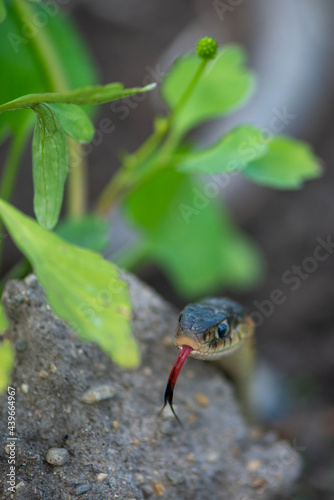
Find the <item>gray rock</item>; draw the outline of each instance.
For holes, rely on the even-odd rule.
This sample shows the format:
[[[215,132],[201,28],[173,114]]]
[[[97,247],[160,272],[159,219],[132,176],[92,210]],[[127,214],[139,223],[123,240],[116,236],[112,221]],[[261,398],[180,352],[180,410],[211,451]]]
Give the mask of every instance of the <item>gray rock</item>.
[[[45,456],[45,459],[49,464],[57,466],[61,466],[65,464],[68,460],[69,459],[69,455],[68,451],[64,448],[58,448],[54,447],[49,449],[48,450]]]
[[[45,302],[43,292],[36,279],[30,276],[23,282],[13,281],[7,285],[3,298],[5,310],[13,325],[7,334],[13,344],[20,340],[26,341],[26,350],[16,352],[17,357],[11,385],[16,388],[16,421],[18,440],[16,460],[16,484],[22,485],[15,493],[15,500],[27,499],[64,500],[83,493],[86,499],[102,500],[107,498],[138,499],[161,496],[165,499],[196,500],[205,498],[263,500],[287,493],[300,472],[300,460],[296,452],[285,442],[250,429],[243,420],[231,387],[213,365],[189,358],[178,383],[175,394],[178,414],[184,424],[183,428],[167,414],[159,416],[166,382],[177,352],[171,341],[177,321],[177,312],[152,290],[131,276],[127,276],[134,309],[133,328],[142,354],[142,365],[137,371],[121,370],[95,344],[83,342],[56,316]],[[42,460],[31,460],[35,456],[44,456],[49,448],[65,448],[69,451],[71,458],[58,473]],[[80,399],[87,389],[108,386],[115,390],[115,395],[101,404],[88,405]],[[7,443],[6,410],[6,396],[0,397],[0,450],[4,450]],[[0,497],[5,499],[11,497],[6,489],[7,459],[5,454],[0,464]],[[197,403],[196,393],[205,393],[210,403],[205,408]],[[103,481],[97,479],[101,470],[109,476]],[[22,384],[29,382],[29,393],[21,390]]]

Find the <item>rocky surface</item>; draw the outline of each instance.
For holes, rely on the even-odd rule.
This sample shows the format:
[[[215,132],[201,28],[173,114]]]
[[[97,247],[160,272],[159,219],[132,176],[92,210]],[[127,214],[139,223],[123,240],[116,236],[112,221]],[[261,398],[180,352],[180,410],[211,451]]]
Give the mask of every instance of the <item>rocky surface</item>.
[[[127,277],[134,307],[133,320],[134,332],[140,345],[143,363],[137,371],[122,371],[95,344],[82,342],[52,311],[45,301],[42,289],[33,275],[20,282],[9,282],[2,300],[12,324],[8,334],[16,349],[16,363],[11,384],[16,390],[16,423],[18,440],[16,444],[16,491],[14,495],[7,490],[8,458],[6,395],[0,398],[0,497],[22,500],[89,499],[133,499],[160,498],[177,500],[213,498],[219,500],[237,500],[268,499],[287,494],[300,471],[300,459],[287,442],[277,440],[274,434],[247,427],[242,418],[231,387],[214,367],[205,362],[189,359],[179,380],[175,395],[176,409],[184,424],[183,429],[168,412],[162,417],[158,416],[169,371],[177,353],[172,341],[177,318],[176,311],[152,290],[132,277]],[[49,464],[53,461],[64,465]]]

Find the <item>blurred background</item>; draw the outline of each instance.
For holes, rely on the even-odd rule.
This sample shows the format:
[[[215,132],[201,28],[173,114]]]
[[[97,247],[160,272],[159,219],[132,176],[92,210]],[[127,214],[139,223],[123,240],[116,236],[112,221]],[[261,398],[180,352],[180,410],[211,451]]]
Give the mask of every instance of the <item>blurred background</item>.
[[[193,49],[198,39],[203,36],[214,36],[219,43],[236,42],[244,46],[249,58],[249,65],[257,75],[258,85],[255,93],[246,106],[229,118],[197,131],[197,140],[203,144],[211,142],[238,123],[250,122],[266,130],[279,125],[284,133],[310,143],[324,165],[324,177],[308,183],[299,191],[278,191],[258,186],[237,175],[222,192],[235,221],[259,246],[265,259],[266,273],[257,287],[242,293],[222,288],[219,294],[233,297],[253,310],[260,311],[262,317],[257,332],[259,355],[264,361],[264,376],[258,380],[261,403],[268,402],[263,414],[267,425],[289,440],[304,457],[304,472],[292,496],[293,500],[329,500],[334,498],[334,306],[334,249],[325,244],[334,236],[333,225],[334,175],[332,165],[334,158],[334,36],[334,4],[329,0],[255,0],[248,2],[241,0],[211,1],[197,0],[171,1],[144,0],[140,2],[132,0],[72,0],[59,2],[68,12],[84,37],[99,70],[101,83],[120,81],[129,87],[141,85],[148,73],[157,82],[162,73],[179,54]],[[125,120],[119,113],[113,113],[108,105],[100,106],[96,124],[105,117],[110,118],[115,126],[111,134],[105,134],[89,155],[89,197],[92,204],[118,166],[118,155],[123,151],[134,151],[152,131],[152,118],[164,109],[155,91],[133,106]],[[184,299],[177,294],[161,271],[153,266],[145,266],[138,275],[179,308],[185,304]],[[31,213],[32,182],[30,168],[23,167],[20,176],[20,189],[16,192],[13,203],[26,213]],[[119,222],[109,254],[129,235]],[[18,251],[7,247],[5,264],[6,269],[18,258]],[[271,294],[276,288],[283,292],[285,299],[280,305],[272,305]],[[319,241],[323,241],[323,253],[327,258],[314,263],[313,256]],[[281,397],[271,400],[273,383]],[[24,162],[30,163],[30,150]]]

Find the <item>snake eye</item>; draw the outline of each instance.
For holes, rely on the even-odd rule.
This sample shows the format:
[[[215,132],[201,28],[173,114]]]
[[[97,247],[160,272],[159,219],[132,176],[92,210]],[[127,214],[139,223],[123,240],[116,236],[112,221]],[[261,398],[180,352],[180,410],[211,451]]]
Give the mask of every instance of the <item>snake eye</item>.
[[[219,324],[217,329],[218,337],[221,339],[225,338],[228,336],[229,330],[229,325],[227,320],[224,320],[223,322]]]

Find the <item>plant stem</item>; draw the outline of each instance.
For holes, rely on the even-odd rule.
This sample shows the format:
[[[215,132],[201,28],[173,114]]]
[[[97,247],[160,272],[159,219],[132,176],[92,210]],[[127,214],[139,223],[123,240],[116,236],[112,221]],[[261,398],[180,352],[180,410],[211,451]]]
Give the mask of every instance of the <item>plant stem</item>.
[[[110,208],[115,202],[128,188],[133,186],[132,177],[132,172],[144,164],[149,158],[155,150],[157,150],[164,138],[167,137],[158,154],[156,162],[159,169],[162,163],[165,164],[164,158],[177,144],[181,138],[180,134],[173,129],[173,124],[178,114],[187,103],[193,91],[201,76],[208,61],[202,59],[191,81],[170,115],[166,120],[165,127],[156,129],[153,133],[135,153],[129,157],[125,163],[120,167],[119,171],[115,174],[101,194],[96,204],[95,211],[102,215],[106,214]],[[152,174],[152,170],[146,173],[148,177]]]
[[[201,60],[201,62],[189,85],[186,89],[184,93],[181,97],[179,101],[174,108],[169,118],[169,123],[171,129],[174,121],[181,109],[185,106],[191,95],[203,72],[208,61],[206,60]]]
[[[21,159],[24,152],[24,148],[29,134],[31,121],[25,117],[25,120],[20,128],[15,135],[13,135],[5,163],[1,180],[0,189],[0,198],[6,201],[10,201],[15,184]],[[0,238],[0,269],[2,265],[2,259],[4,238],[1,233]],[[3,230],[3,224],[0,220],[0,234]]]
[[[50,90],[53,92],[60,92],[68,90],[68,86],[67,79],[60,60],[53,43],[44,27],[37,28],[36,34],[29,39],[34,52],[36,55],[40,63]],[[24,20],[29,24],[34,25],[32,18],[32,8],[28,1],[22,0],[15,0],[14,5],[15,9],[21,21]]]
[[[133,171],[137,169],[142,164],[147,160],[159,145],[164,136],[165,131],[159,130],[155,130],[147,140],[142,145],[137,151],[136,153],[127,157],[123,164],[109,182],[100,195],[95,206],[95,212],[101,215],[105,215],[113,204],[115,203],[117,199],[127,187],[128,184],[131,179]]]

